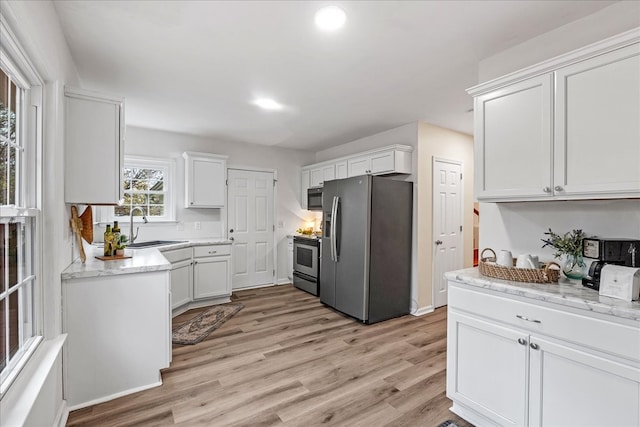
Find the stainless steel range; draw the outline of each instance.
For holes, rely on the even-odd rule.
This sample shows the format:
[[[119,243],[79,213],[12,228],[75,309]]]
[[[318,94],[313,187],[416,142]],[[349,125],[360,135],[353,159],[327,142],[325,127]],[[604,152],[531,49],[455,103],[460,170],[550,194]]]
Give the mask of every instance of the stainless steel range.
[[[294,236],[294,245],[293,262],[294,266],[293,279],[293,286],[317,296],[319,295],[319,267],[320,239],[298,236]]]

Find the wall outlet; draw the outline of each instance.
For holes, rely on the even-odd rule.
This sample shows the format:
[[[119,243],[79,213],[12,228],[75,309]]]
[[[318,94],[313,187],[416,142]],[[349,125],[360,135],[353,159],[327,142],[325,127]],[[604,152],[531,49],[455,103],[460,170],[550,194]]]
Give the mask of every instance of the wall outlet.
[[[194,221],[194,226],[195,230],[200,230],[201,228],[201,222],[197,221],[195,223]]]

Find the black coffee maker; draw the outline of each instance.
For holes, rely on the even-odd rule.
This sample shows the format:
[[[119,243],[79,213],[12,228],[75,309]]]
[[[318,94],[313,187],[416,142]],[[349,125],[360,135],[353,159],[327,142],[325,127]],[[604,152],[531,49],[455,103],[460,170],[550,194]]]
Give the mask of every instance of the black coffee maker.
[[[584,238],[583,243],[583,257],[597,259],[590,265],[588,276],[582,279],[583,286],[588,287],[595,290],[599,290],[601,271],[605,264],[613,264],[631,267],[640,267],[640,240],[631,239]]]

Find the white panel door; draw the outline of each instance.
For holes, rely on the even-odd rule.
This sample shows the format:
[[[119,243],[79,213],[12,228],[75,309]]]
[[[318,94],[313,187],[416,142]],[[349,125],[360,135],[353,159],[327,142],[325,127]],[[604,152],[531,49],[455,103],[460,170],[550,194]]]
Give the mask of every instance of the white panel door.
[[[255,171],[236,169],[228,169],[228,216],[229,238],[233,238],[233,263],[232,288],[237,289],[273,283],[275,278],[274,263],[274,228],[273,195],[274,180],[272,172]]]
[[[434,304],[436,308],[447,304],[447,281],[444,277],[445,272],[463,268],[463,251],[462,228],[463,216],[462,209],[463,205],[461,192],[462,188],[462,165],[458,162],[433,158],[433,236],[434,240],[433,247],[433,280]]]

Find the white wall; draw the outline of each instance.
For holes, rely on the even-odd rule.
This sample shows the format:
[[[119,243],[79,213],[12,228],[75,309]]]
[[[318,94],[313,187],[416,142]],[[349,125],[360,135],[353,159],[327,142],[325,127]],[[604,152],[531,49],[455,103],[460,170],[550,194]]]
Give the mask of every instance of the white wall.
[[[542,249],[541,239],[547,237],[542,234],[550,228],[557,233],[563,233],[575,229],[582,229],[589,236],[640,238],[640,200],[602,200],[500,203],[480,203],[480,250],[489,247],[495,250],[504,249],[511,250],[514,255],[525,253],[539,254],[543,260],[553,260],[553,250],[549,248]]]
[[[620,1],[593,14],[572,22],[485,59],[480,62],[478,71],[479,83],[490,80],[570,51],[640,26],[640,1]]]
[[[27,423],[36,422],[42,425],[52,425],[63,409],[60,345],[48,345],[54,341],[59,342],[61,331],[61,288],[60,273],[72,260],[72,241],[69,226],[69,209],[63,202],[64,156],[64,124],[63,89],[65,84],[77,86],[79,82],[77,72],[52,3],[48,1],[31,2],[17,1],[3,1],[0,12],[11,28],[45,83],[43,109],[43,168],[42,199],[43,251],[42,255],[43,267],[42,275],[38,278],[43,290],[44,307],[41,323],[45,341],[0,402],[0,425],[2,419],[20,420]]]
[[[204,237],[226,237],[226,215],[223,209],[184,209],[184,160],[181,155],[185,151],[203,152],[228,156],[227,167],[243,166],[277,170],[276,219],[276,236],[278,256],[277,277],[280,282],[287,281],[287,261],[288,253],[286,235],[294,233],[297,228],[301,227],[306,219],[313,218],[313,214],[301,208],[299,198],[300,190],[299,167],[314,162],[314,154],[309,152],[271,147],[259,145],[219,141],[182,134],[134,127],[126,128],[125,155],[147,156],[174,159],[176,163],[176,181],[174,185],[174,201],[177,205],[176,216],[177,223],[156,224],[152,222],[140,225],[139,240],[195,238]],[[129,229],[128,224],[120,224],[123,232],[128,233]],[[105,228],[96,228],[95,235],[101,236]],[[201,230],[195,230],[195,222],[201,222]]]

